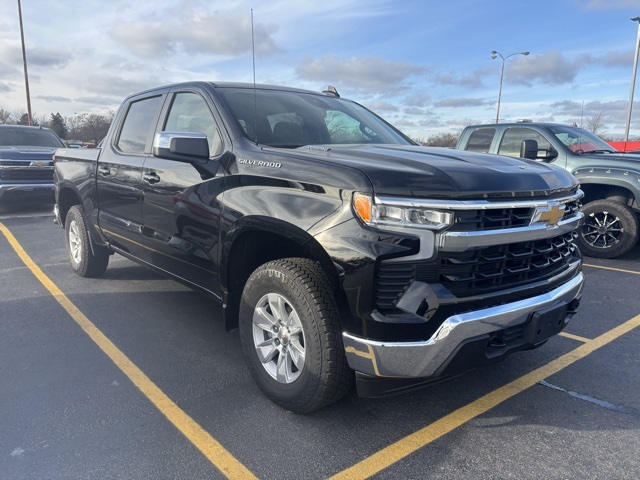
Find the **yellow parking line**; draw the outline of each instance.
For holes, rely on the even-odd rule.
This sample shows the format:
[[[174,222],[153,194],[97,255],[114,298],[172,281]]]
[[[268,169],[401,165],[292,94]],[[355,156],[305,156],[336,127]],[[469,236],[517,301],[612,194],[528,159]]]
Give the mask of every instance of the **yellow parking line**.
[[[544,379],[558,372],[632,330],[640,325],[640,314],[619,326],[582,345],[557,359],[455,411],[427,426],[381,450],[351,467],[335,475],[331,479],[358,479],[367,478],[378,473],[428,444],[512,397],[520,393]]]
[[[559,333],[559,335],[568,338],[576,340],[581,342],[584,343],[591,341],[590,339],[572,334],[563,331]]]
[[[610,267],[596,265],[590,264],[583,264],[583,266],[588,267],[601,269],[614,271],[633,274],[640,275],[640,271],[627,270]]]
[[[36,277],[75,321],[116,365],[184,436],[190,441],[224,474],[229,478],[236,479],[252,479],[256,478],[249,470],[234,457],[217,441],[197,423],[182,410],[161,390],[120,350],[89,320],[41,270],[33,261],[18,242],[10,231],[0,222],[0,230],[4,235],[17,254]]]

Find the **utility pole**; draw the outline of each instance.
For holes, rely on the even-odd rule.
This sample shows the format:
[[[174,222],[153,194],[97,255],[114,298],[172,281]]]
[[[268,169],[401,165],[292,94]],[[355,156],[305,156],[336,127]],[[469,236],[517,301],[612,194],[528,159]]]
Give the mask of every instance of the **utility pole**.
[[[639,22],[638,25],[638,36],[636,46],[634,61],[630,94],[629,107],[624,139],[625,143],[625,151],[626,149],[626,145],[628,141],[631,118],[634,96],[634,91],[636,78],[638,59],[640,48],[640,17],[635,17],[630,20]]]
[[[22,1],[18,0],[19,19],[21,39],[24,70],[27,103],[28,123],[29,127],[33,124],[31,107],[29,86],[26,54],[24,37],[22,17],[21,6],[21,2]]]

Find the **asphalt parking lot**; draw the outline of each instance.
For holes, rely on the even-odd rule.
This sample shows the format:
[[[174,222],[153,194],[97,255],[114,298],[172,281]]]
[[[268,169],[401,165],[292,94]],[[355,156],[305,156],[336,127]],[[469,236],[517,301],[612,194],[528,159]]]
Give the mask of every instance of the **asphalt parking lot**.
[[[586,288],[580,310],[565,332],[535,351],[516,353],[500,364],[477,370],[414,393],[383,399],[360,399],[353,395],[314,414],[303,416],[288,413],[263,397],[244,366],[237,333],[226,334],[220,318],[220,307],[210,300],[121,257],[112,257],[108,270],[101,279],[83,279],[72,273],[67,261],[62,230],[52,222],[51,204],[17,202],[0,207],[0,479],[206,479],[213,478],[314,479],[330,478],[451,479],[467,478],[636,479],[640,476],[640,245],[622,258],[613,260],[585,259]]]

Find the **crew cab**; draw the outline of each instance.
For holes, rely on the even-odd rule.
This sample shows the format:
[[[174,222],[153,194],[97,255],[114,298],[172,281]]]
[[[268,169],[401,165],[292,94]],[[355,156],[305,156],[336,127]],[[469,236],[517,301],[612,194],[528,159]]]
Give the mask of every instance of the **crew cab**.
[[[12,125],[0,125],[0,199],[6,195],[16,196],[21,195],[33,198],[53,197],[54,191],[52,158],[56,149],[65,146],[61,139],[50,129],[39,127]]]
[[[293,412],[309,412],[335,401],[351,389],[355,378],[358,394],[371,397],[396,393],[503,359],[511,353],[540,346],[566,326],[579,305],[584,280],[580,253],[574,244],[575,231],[583,216],[578,207],[582,193],[575,178],[565,170],[542,163],[420,146],[369,110],[340,96],[333,87],[322,93],[284,87],[191,81],[134,94],[124,101],[99,149],[60,149],[55,153],[56,220],[64,229],[71,268],[82,277],[99,276],[107,269],[110,254],[117,253],[201,291],[222,303],[226,329],[238,329],[248,368],[264,395]]]
[[[523,121],[515,123],[487,124],[465,127],[455,148],[462,150],[525,158],[559,166],[569,171],[577,177],[585,194],[582,202],[585,221],[579,230],[577,242],[584,255],[602,258],[614,258],[625,254],[637,244],[639,232],[640,196],[640,161],[637,155],[621,153],[595,135],[575,126]]]

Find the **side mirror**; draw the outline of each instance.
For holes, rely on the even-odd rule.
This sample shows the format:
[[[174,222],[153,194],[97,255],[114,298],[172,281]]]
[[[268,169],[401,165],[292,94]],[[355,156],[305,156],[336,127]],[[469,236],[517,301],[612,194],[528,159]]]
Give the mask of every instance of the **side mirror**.
[[[199,164],[206,163],[209,159],[209,147],[207,138],[205,134],[197,132],[157,132],[154,138],[152,153],[154,157],[178,161],[181,162]]]
[[[538,157],[538,141],[531,139],[526,139],[521,142],[520,153],[520,157],[532,160],[536,160]]]

